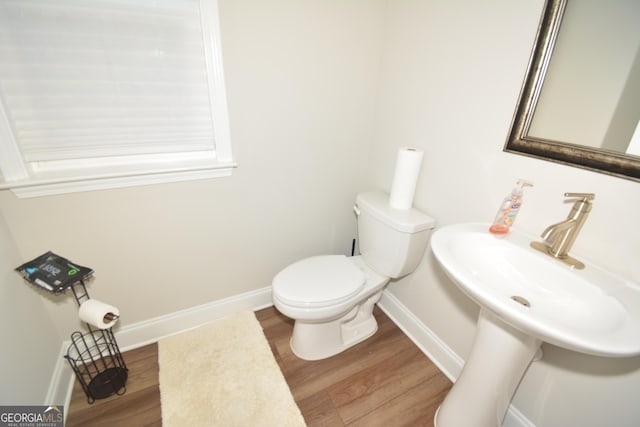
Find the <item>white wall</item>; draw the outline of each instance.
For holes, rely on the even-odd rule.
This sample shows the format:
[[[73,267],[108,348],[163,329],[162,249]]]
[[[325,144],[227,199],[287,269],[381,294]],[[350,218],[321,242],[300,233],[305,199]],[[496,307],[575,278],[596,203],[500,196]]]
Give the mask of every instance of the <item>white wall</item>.
[[[574,253],[630,278],[640,282],[640,229],[634,221],[640,216],[640,184],[586,171],[502,152],[527,63],[543,1],[492,0],[488,2],[420,0],[388,1],[386,32],[381,89],[369,175],[374,187],[389,189],[393,171],[393,159],[398,146],[415,145],[426,152],[415,201],[417,206],[438,219],[439,225],[469,221],[491,221],[502,199],[519,177],[535,181],[535,187],[526,190],[524,204],[515,226],[537,236],[548,225],[566,218],[571,206],[562,202],[565,191],[597,193],[593,210],[574,246]],[[636,402],[640,391],[640,358],[610,359],[587,356],[543,344],[545,357],[529,369],[514,399],[515,406],[539,427],[565,427],[636,426],[640,421],[640,408]],[[478,309],[446,278],[430,252],[415,274],[390,286],[391,292],[458,354],[465,359],[471,347]]]
[[[220,0],[223,51],[234,154],[239,166],[229,178],[24,199],[18,199],[9,191],[0,191],[0,213],[4,215],[21,258],[27,260],[51,250],[97,271],[88,288],[91,297],[119,306],[122,317],[119,327],[270,285],[274,275],[286,265],[303,256],[322,253],[350,253],[356,223],[351,209],[357,192],[362,189],[370,142],[381,46],[380,37],[385,2],[293,1]],[[77,308],[71,294],[42,302],[61,336],[67,339],[72,331],[83,327],[77,320]],[[10,324],[4,323],[3,330],[12,331]]]
[[[222,33],[233,142],[239,167],[231,178],[21,200],[6,192],[0,192],[0,207],[23,260],[50,249],[96,269],[96,278],[90,285],[91,296],[120,306],[125,325],[269,285],[274,274],[292,260],[315,253],[348,253],[355,228],[350,205],[360,189],[389,189],[398,146],[415,145],[425,150],[425,160],[415,202],[442,225],[459,221],[491,221],[500,201],[519,176],[533,180],[516,226],[537,235],[545,226],[566,217],[570,206],[562,203],[564,191],[596,192],[592,213],[576,243],[575,252],[625,276],[640,280],[640,229],[633,222],[640,214],[640,194],[637,183],[506,153],[502,150],[524,73],[543,0],[492,0],[481,3],[467,0],[403,0],[346,2],[342,0],[220,0]],[[631,426],[639,421],[640,359],[619,360],[589,357],[545,345],[545,359],[531,367],[515,398],[515,405],[539,427],[608,425]],[[416,274],[390,286],[391,292],[463,358],[469,353],[478,308],[458,291],[428,254]],[[73,300],[43,302],[60,334],[66,337],[77,325]]]
[[[0,326],[0,342],[2,346],[0,353],[0,405],[22,405],[61,404],[65,402],[44,402],[62,339],[58,334],[42,302],[48,297],[29,285],[13,270],[24,262],[19,253],[4,219],[0,214]]]

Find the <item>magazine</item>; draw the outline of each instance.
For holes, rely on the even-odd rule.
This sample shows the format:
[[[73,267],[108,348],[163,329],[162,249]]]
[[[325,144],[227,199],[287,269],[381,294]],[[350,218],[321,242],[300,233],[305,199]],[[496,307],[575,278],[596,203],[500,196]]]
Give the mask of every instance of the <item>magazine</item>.
[[[50,251],[14,269],[23,275],[25,280],[42,288],[55,293],[61,292],[72,285],[91,276],[95,272],[91,269],[71,262],[69,260]]]

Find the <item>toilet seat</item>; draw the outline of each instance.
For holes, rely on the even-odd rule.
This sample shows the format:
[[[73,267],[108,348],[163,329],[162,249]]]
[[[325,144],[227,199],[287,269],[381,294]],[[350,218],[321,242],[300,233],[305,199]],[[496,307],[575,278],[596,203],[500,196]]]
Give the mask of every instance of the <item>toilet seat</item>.
[[[277,274],[273,281],[273,293],[281,302],[293,306],[309,308],[316,307],[323,307],[338,304],[349,299],[355,295],[363,288],[365,281],[365,274],[344,255],[330,255],[326,256],[318,256],[304,259],[290,265]]]

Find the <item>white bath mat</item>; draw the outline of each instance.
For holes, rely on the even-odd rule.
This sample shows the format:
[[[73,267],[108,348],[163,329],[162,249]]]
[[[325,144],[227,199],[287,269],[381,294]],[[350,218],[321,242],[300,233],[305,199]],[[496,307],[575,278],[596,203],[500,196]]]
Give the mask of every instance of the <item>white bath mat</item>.
[[[272,354],[261,327],[253,312],[245,311],[235,315],[178,335],[159,340],[159,375],[163,427],[199,427],[210,426],[233,427],[262,426],[295,427],[306,425],[283,376]]]

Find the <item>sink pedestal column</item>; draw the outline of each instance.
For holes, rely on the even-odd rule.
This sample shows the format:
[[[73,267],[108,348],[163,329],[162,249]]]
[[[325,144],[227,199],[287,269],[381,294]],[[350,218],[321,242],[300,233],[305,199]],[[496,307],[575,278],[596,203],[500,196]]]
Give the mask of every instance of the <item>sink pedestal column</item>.
[[[487,309],[482,308],[477,323],[477,328],[472,349],[460,375],[436,413],[435,420],[435,427],[457,427],[464,426],[487,427],[497,427],[501,425],[513,395],[521,379],[541,344],[541,340],[534,338],[508,325]]]

